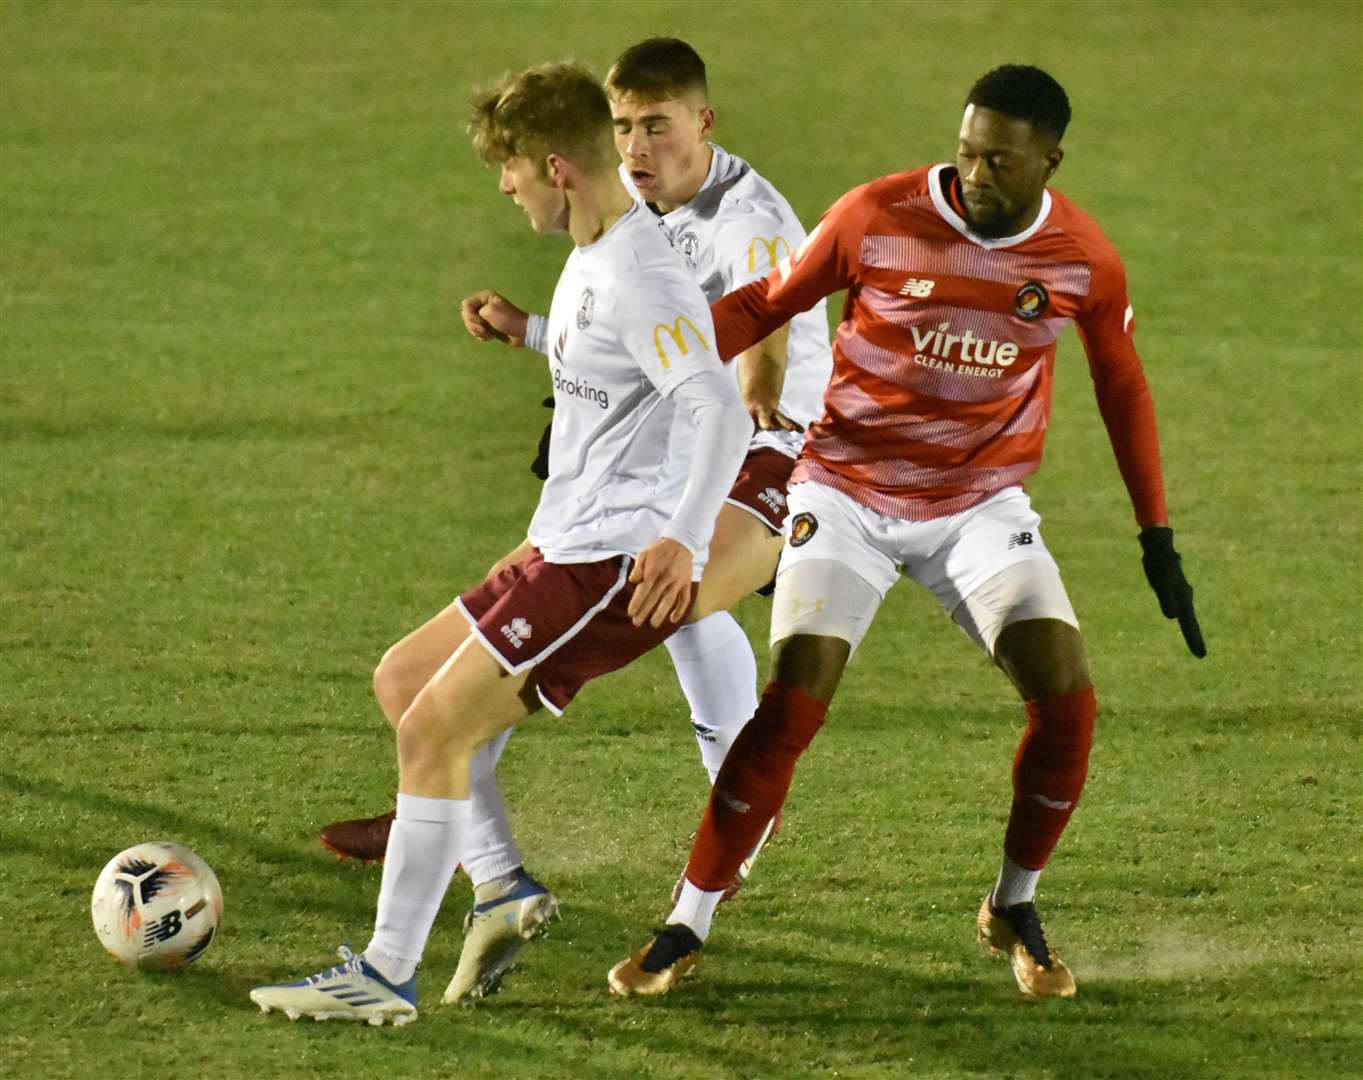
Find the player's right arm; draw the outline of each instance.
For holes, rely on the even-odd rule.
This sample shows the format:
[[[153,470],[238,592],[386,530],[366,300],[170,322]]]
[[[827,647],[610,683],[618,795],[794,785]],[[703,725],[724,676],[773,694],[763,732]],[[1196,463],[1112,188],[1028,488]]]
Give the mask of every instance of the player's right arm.
[[[854,283],[859,265],[860,239],[874,206],[864,186],[847,193],[831,207],[795,251],[764,278],[726,295],[711,305],[719,356],[726,361],[763,340],[798,313],[809,310],[823,298]]]
[[[493,290],[481,290],[465,298],[461,304],[461,317],[467,332],[479,340],[486,341],[496,340],[517,347],[526,345],[530,319],[528,314]]]

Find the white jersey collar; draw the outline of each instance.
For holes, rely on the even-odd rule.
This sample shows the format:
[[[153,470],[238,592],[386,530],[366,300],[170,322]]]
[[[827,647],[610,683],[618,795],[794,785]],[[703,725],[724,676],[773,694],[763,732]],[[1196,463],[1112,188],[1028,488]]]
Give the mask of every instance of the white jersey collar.
[[[661,215],[663,221],[676,220],[691,208],[701,194],[719,182],[725,170],[722,164],[721,158],[727,159],[729,155],[719,146],[712,142],[708,144],[712,153],[711,163],[705,179],[692,197],[685,203],[671,211]]]
[[[986,249],[1004,248],[1019,244],[1033,236],[1046,222],[1052,206],[1052,199],[1049,190],[1044,190],[1041,206],[1038,215],[1028,228],[1014,236],[999,238],[986,238],[972,231],[966,221],[953,208],[942,186],[943,173],[951,166],[947,163],[940,163],[931,168],[928,175],[929,192],[935,208],[944,220],[969,240]]]

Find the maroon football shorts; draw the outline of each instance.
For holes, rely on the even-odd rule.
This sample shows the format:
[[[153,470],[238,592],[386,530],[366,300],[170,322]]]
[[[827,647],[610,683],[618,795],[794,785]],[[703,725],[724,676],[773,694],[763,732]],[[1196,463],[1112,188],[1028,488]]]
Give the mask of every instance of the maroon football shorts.
[[[563,564],[546,562],[536,548],[526,558],[486,578],[480,585],[460,595],[456,601],[478,638],[508,673],[515,675],[533,668],[532,682],[542,703],[558,716],[587,681],[623,667],[661,643],[682,624],[665,621],[663,627],[634,626],[626,612],[634,588],[627,582],[633,560],[623,555],[591,563]],[[693,583],[690,600],[694,602],[696,587]]]
[[[760,520],[775,534],[781,533],[787,514],[787,486],[796,461],[770,446],[750,450],[726,501],[752,514]]]

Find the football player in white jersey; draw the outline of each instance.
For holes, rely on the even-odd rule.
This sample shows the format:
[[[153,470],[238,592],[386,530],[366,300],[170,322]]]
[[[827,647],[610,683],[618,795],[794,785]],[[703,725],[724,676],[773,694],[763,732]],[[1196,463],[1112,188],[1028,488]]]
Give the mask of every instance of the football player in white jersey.
[[[832,362],[823,301],[728,365],[752,419],[749,453],[716,523],[711,556],[690,621],[665,641],[687,700],[702,762],[712,782],[736,736],[757,708],[757,668],[751,645],[728,608],[772,580],[782,545],[787,482],[802,443],[802,428],[819,416]],[[710,142],[716,116],[709,102],[705,65],[690,45],[677,39],[654,38],[625,50],[606,77],[624,186],[681,254],[710,301],[765,276],[804,239],[805,231],[785,198],[746,162]],[[475,910],[466,927],[466,943],[451,991],[462,999],[480,996],[496,986],[488,971],[502,971],[507,950],[520,948],[519,917],[506,921],[507,910],[532,901],[516,898],[515,875],[523,866],[489,768],[474,788],[475,838],[463,851],[464,867],[475,888]],[[550,352],[554,339],[543,317],[528,314],[494,291],[483,290],[463,301],[463,321],[473,336]],[[322,843],[340,855],[364,858],[382,857],[390,815],[334,823],[321,831]],[[405,676],[400,645],[376,672],[375,687],[389,717],[402,715],[405,695],[419,689],[421,679]],[[493,572],[524,557],[529,539],[495,566]],[[487,751],[494,763],[506,742],[505,734]],[[552,475],[565,465],[557,450],[551,447]],[[685,423],[676,434],[677,446],[693,436]],[[730,887],[735,890],[752,865],[750,857]]]
[[[471,795],[480,771],[491,772],[490,742],[543,707],[559,715],[586,681],[623,666],[665,639],[692,608],[715,520],[746,453],[748,417],[731,378],[715,354],[708,302],[646,208],[631,199],[616,177],[608,100],[587,69],[567,63],[532,67],[476,101],[472,131],[483,160],[500,167],[500,190],[525,211],[537,232],[568,232],[576,243],[557,286],[547,323],[556,406],[550,450],[558,464],[542,490],[523,557],[496,570],[389,651],[399,667],[388,676],[421,682],[409,695],[381,689],[380,702],[407,701],[395,722],[399,771],[398,807],[388,842],[373,938],[361,955],[342,947],[342,963],[294,983],[255,988],[249,996],[265,1011],[400,1024],[417,1016],[416,969],[450,879],[476,829]],[[556,913],[554,897],[520,868],[496,906],[515,915],[519,935],[530,936]],[[690,446],[678,448],[670,438],[684,416],[696,432]],[[508,941],[501,968],[509,964],[516,946]],[[493,980],[501,974],[494,963],[484,975]]]

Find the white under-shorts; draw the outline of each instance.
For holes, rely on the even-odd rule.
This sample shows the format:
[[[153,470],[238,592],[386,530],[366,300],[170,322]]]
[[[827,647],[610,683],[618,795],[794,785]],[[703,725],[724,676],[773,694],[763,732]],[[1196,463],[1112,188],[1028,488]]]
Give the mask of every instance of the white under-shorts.
[[[990,655],[1001,628],[1020,619],[1053,618],[1078,626],[1055,563],[1039,532],[1040,519],[1022,488],[1013,486],[960,513],[925,521],[908,521],[882,514],[823,484],[804,482],[789,488],[789,508],[772,614],[771,639],[773,643],[797,633],[840,637],[856,648],[884,597],[902,572],[933,592],[944,611],[952,616],[972,640]]]

